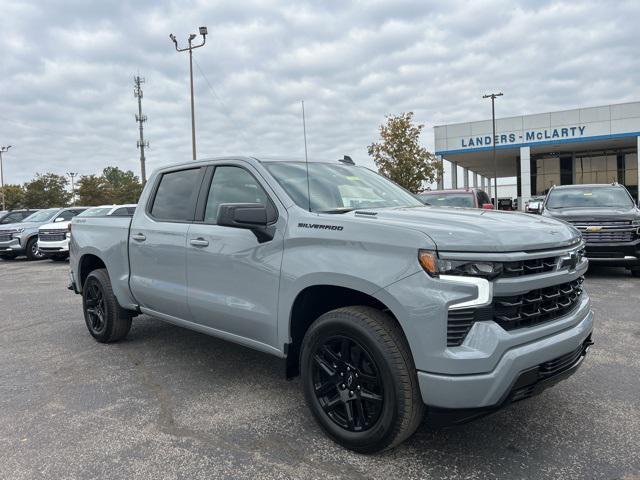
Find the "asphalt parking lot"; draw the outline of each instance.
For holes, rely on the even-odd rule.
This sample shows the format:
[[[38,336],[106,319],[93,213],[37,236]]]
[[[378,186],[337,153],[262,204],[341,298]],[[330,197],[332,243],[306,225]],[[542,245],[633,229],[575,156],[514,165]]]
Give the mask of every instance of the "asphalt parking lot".
[[[342,449],[323,436],[304,404],[299,382],[284,380],[281,360],[146,317],[138,317],[126,341],[111,345],[97,344],[88,333],[81,314],[81,299],[66,289],[68,263],[12,261],[0,261],[0,479],[80,479],[343,478],[564,478],[640,479],[640,281],[619,269],[591,269],[586,282],[597,317],[594,347],[576,375],[539,396],[472,423],[446,430],[435,430],[424,424],[414,437],[395,450],[376,456],[361,456]]]

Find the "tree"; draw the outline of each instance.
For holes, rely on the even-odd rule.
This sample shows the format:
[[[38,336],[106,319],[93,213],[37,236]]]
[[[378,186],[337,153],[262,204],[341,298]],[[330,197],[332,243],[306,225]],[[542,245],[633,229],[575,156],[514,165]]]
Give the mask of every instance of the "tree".
[[[418,193],[422,188],[424,181],[433,182],[439,174],[439,164],[433,154],[419,144],[419,137],[425,125],[413,123],[413,112],[386,116],[386,124],[380,126],[380,135],[381,139],[380,143],[375,142],[368,146],[368,153],[373,159],[380,172],[393,181],[414,193]]]
[[[24,189],[21,185],[13,184],[5,184],[4,187],[4,198],[7,211],[20,208],[24,206],[24,197],[25,193]],[[2,198],[2,193],[0,193],[0,199]],[[0,188],[0,192],[3,190]]]
[[[130,170],[124,171],[116,167],[106,167],[103,171],[103,176],[111,203],[121,204],[130,203],[137,203],[143,187],[136,175]]]
[[[34,179],[24,184],[24,206],[30,208],[41,208],[62,207],[67,206],[71,198],[71,194],[67,189],[68,180],[64,176],[51,173],[41,174],[37,172]]]
[[[79,198],[77,204],[84,206],[93,206],[111,203],[110,201],[109,194],[105,180],[103,176],[93,175],[82,175],[77,183],[77,190]]]

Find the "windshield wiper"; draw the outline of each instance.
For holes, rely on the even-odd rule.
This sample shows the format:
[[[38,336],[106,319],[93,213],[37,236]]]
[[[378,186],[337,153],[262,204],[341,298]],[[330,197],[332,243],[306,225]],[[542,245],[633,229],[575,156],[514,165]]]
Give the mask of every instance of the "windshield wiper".
[[[355,208],[345,207],[340,207],[342,208],[338,208],[327,210],[322,210],[318,211],[318,213],[337,214],[342,214],[350,212],[354,210],[355,210]]]

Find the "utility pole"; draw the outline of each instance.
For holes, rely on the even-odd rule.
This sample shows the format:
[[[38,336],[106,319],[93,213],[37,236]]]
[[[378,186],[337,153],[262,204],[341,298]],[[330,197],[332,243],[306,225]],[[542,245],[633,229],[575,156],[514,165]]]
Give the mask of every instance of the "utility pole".
[[[494,194],[495,202],[494,209],[498,210],[498,197],[497,174],[496,145],[496,139],[495,112],[495,101],[496,97],[503,96],[502,92],[498,93],[494,93],[483,95],[482,99],[491,98],[492,110],[492,150],[493,154],[494,176]]]
[[[199,33],[203,36],[202,43],[196,45],[192,45],[192,41],[197,37],[195,34],[190,34],[188,38],[188,47],[180,49],[178,46],[176,38],[173,34],[168,35],[174,44],[177,52],[189,51],[190,82],[191,108],[192,138],[192,156],[193,160],[196,160],[196,143],[195,124],[194,101],[193,74],[193,67],[192,50],[204,46],[206,41],[206,36],[208,33],[206,25],[199,28]]]
[[[69,175],[71,179],[72,200],[72,206],[74,206],[76,205],[76,201],[74,183],[74,179],[77,174],[77,172],[67,172],[67,175]]]
[[[134,95],[138,100],[138,114],[135,115],[136,121],[139,125],[139,139],[136,146],[140,149],[141,180],[143,185],[146,183],[145,151],[145,147],[149,149],[149,142],[144,140],[143,129],[144,129],[143,124],[147,121],[147,116],[142,114],[142,103],[143,91],[141,86],[146,80],[137,75],[134,79]]]
[[[2,210],[6,210],[5,200],[4,181],[3,174],[2,153],[6,153],[12,146],[13,145],[9,145],[7,146],[0,146],[0,188],[2,191]]]

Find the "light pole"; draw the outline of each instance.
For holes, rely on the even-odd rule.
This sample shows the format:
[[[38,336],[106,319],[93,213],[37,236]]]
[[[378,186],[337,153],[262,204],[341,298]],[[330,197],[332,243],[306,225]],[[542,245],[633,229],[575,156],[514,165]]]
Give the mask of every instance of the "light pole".
[[[503,96],[502,92],[498,93],[494,93],[483,95],[483,99],[491,98],[492,110],[492,145],[494,172],[494,196],[495,200],[494,209],[498,210],[498,198],[497,175],[496,145],[495,120],[495,101],[496,97]]]
[[[13,145],[9,145],[7,146],[0,146],[0,188],[2,191],[2,210],[6,210],[5,200],[4,181],[3,174],[2,153],[6,153],[12,146]]]
[[[71,179],[72,199],[72,206],[75,206],[76,200],[75,201],[75,196],[74,179],[77,174],[77,172],[67,172],[67,175],[69,175]]]
[[[192,45],[192,41],[196,38],[196,34],[190,34],[188,38],[188,47],[180,49],[178,46],[176,38],[172,33],[169,36],[178,52],[189,51],[190,82],[191,106],[192,139],[192,154],[193,160],[196,160],[196,150],[195,127],[194,99],[193,76],[193,69],[192,50],[204,46],[208,32],[206,26],[199,27],[199,33],[203,36],[202,42],[198,45]]]

